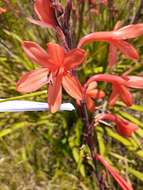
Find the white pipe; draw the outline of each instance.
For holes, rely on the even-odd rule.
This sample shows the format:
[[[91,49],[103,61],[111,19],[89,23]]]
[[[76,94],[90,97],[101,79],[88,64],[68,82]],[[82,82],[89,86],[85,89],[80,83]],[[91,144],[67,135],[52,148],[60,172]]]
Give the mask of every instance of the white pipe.
[[[19,100],[12,100],[14,101],[10,101],[2,102],[0,104],[0,112],[16,112],[33,111],[44,111],[48,110],[49,106],[48,107],[48,103],[40,102],[31,101]],[[62,105],[61,103],[60,111],[70,111],[75,110],[74,106],[70,103],[63,103]]]

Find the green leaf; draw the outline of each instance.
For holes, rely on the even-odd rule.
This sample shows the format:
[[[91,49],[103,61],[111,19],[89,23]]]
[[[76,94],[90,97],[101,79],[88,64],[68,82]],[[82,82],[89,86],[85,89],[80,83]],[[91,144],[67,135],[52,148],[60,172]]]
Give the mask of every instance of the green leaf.
[[[127,119],[132,122],[141,127],[143,127],[143,123],[139,120],[130,114],[126,112],[120,111],[117,113],[123,117],[123,118]]]
[[[143,181],[143,173],[140,172],[130,167],[128,167],[128,169],[129,173],[133,175],[140,180]]]
[[[4,129],[0,131],[0,138],[1,138],[7,135],[12,133],[21,128],[29,126],[29,123],[27,122],[16,122],[18,123],[13,123],[15,124],[11,125],[11,127]]]
[[[36,92],[23,95],[19,96],[12,97],[4,99],[1,99],[0,102],[4,102],[14,100],[22,100],[20,99],[28,98],[40,95],[45,94],[48,92],[45,90],[42,91],[40,91]]]
[[[141,112],[143,112],[143,106],[134,104],[135,105],[133,105],[127,108],[129,109]],[[127,106],[123,103],[118,101],[116,104],[119,106],[121,106],[125,107]]]
[[[129,138],[127,139],[114,132],[112,131],[114,130],[107,128],[109,127],[104,128],[106,129],[108,135],[121,143],[128,148],[128,149],[133,151],[137,149],[138,147],[135,143],[130,140]]]
[[[99,152],[101,155],[105,155],[107,151],[106,150],[106,149],[103,136],[103,129],[100,127],[98,127],[96,131],[98,143],[99,148]]]

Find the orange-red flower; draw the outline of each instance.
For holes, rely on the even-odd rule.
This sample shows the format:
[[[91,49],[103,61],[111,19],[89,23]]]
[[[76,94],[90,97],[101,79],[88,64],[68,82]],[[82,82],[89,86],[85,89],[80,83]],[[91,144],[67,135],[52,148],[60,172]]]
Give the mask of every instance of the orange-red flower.
[[[126,41],[125,40],[138,37],[139,36],[143,34],[143,24],[141,23],[137,24],[132,24],[121,28],[117,30],[109,31],[97,32],[91,33],[87,35],[80,39],[78,46],[79,47],[80,47],[91,42],[96,41],[104,41],[109,43],[113,45],[121,51],[124,55],[133,60],[138,59],[138,54],[135,48],[130,44]]]
[[[96,159],[101,162],[104,166],[114,178],[122,189],[125,190],[133,190],[132,186],[128,183],[119,175],[118,171],[113,168],[101,155],[97,154],[96,155]]]
[[[132,97],[131,92],[130,94],[128,88],[143,89],[143,77],[137,76],[123,76],[121,77],[125,80],[124,82],[124,86],[122,86],[122,92],[118,86],[119,85],[113,85],[112,88],[112,93],[109,100],[109,105],[114,105],[116,101],[119,97],[120,96],[122,100],[125,104],[129,106],[132,105],[133,101],[132,102]]]
[[[133,123],[121,118],[116,115],[108,113],[102,113],[104,114],[100,114],[97,119],[97,121],[101,122],[100,121],[100,120],[103,121],[103,120],[107,121],[111,121],[115,123],[116,125],[117,130],[119,134],[125,137],[129,137],[132,136],[133,133],[138,129],[137,125],[133,124]]]
[[[119,97],[127,106],[131,106],[133,103],[132,95],[129,90],[129,88],[143,89],[143,77],[137,76],[119,76],[108,74],[97,74],[88,79],[87,83],[86,81],[86,86],[93,82],[94,81],[103,81],[107,82],[112,83],[112,92],[109,99],[109,105],[113,106]]]
[[[103,81],[107,82],[112,83],[112,91],[111,95],[109,99],[109,105],[114,105],[118,97],[128,106],[131,106],[133,102],[132,98],[132,94],[129,91],[129,90],[126,85],[126,80],[123,78],[119,76],[108,74],[98,74],[93,76],[87,81],[86,85],[87,83],[87,85],[94,81]]]
[[[29,58],[30,58],[35,62],[42,66],[42,68],[37,69],[26,74],[18,81],[17,86],[17,91],[24,93],[35,91],[45,84],[49,84],[48,95],[48,101],[51,112],[55,112],[58,110],[61,103],[62,86],[63,86],[67,93],[74,98],[78,100],[82,100],[82,92],[80,82],[72,75],[70,71],[84,61],[86,55],[84,51],[78,48],[70,50],[69,52],[65,52],[63,48],[57,44],[53,43],[48,43],[48,53],[36,43],[28,41],[24,41],[22,45],[25,51]]]
[[[54,10],[52,6],[52,2],[49,0],[36,0],[34,4],[34,9],[36,13],[37,17],[38,15],[39,20],[31,19],[33,18],[28,18],[29,21],[35,24],[45,27],[56,28],[57,25],[58,27],[58,25],[55,15]]]

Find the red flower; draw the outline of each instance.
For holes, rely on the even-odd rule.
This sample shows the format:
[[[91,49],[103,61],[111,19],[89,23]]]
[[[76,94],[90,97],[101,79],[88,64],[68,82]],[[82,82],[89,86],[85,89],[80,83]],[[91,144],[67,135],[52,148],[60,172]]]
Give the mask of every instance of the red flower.
[[[78,47],[80,47],[91,42],[96,41],[104,41],[109,43],[113,45],[120,50],[123,54],[129,58],[135,60],[133,59],[138,59],[138,54],[136,50],[132,45],[125,41],[127,39],[129,39],[137,37],[143,34],[143,24],[141,23],[139,24],[134,24],[123,27],[117,30],[101,32],[97,32],[91,33],[83,37],[79,42]]]
[[[101,90],[97,89],[97,84],[94,80],[94,82],[92,82],[88,85],[86,85],[86,82],[83,88],[83,92],[82,93],[84,94],[84,98],[88,109],[89,111],[93,112],[95,108],[94,100],[92,99],[102,99],[105,95],[105,93]],[[78,101],[77,102],[80,106],[80,101]]]
[[[116,85],[112,86],[112,93],[109,100],[109,105],[112,105],[110,106],[114,105],[119,96],[119,94],[121,95],[120,98],[122,95],[122,98],[121,98],[124,103],[129,106],[132,105],[131,98],[132,100],[132,97],[128,90],[128,88],[130,88],[143,89],[143,77],[135,76],[123,76],[121,77],[125,80],[124,82],[124,86],[120,87],[122,88],[122,92],[121,89]]]
[[[109,105],[113,106],[115,103],[118,97],[120,97],[120,98],[127,106],[131,106],[133,102],[131,92],[130,94],[129,90],[126,85],[126,80],[123,78],[119,76],[108,74],[98,74],[93,76],[87,81],[86,85],[87,83],[87,85],[94,81],[103,81],[107,82],[112,83],[112,91],[111,95],[109,99]]]
[[[6,11],[6,9],[0,7],[0,14],[7,12]]]
[[[35,91],[45,84],[49,84],[48,95],[48,101],[51,112],[56,112],[58,109],[61,103],[62,85],[69,95],[78,100],[82,100],[82,88],[79,82],[75,77],[71,75],[70,70],[74,68],[83,62],[85,58],[85,51],[82,50],[77,48],[73,49],[66,53],[63,48],[57,44],[51,43],[48,44],[48,53],[37,44],[33,42],[28,41],[24,41],[22,45],[27,55],[35,62],[42,66],[42,68],[37,69],[26,74],[18,81],[17,86],[17,91],[24,93]]]
[[[138,129],[137,125],[134,124],[130,122],[115,115],[106,113],[104,114],[100,114],[97,119],[100,123],[100,120],[112,121],[112,122],[116,123],[117,130],[119,134],[125,137],[129,137],[132,136],[133,133]]]
[[[114,178],[123,190],[133,190],[132,186],[125,181],[119,174],[117,170],[116,170],[112,167],[110,165],[101,155],[97,154],[96,157],[97,160],[101,162],[104,166]]]
[[[52,6],[52,2],[49,0],[36,0],[34,4],[34,9],[39,19],[40,20],[31,19],[33,18],[28,18],[29,21],[35,24],[45,27],[49,27],[56,28],[57,25],[58,27],[58,25],[55,15],[54,10]]]

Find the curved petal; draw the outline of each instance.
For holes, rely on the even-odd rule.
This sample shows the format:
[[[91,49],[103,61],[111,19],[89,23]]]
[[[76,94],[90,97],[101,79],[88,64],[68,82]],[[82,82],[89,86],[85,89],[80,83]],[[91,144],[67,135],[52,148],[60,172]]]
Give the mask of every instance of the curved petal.
[[[135,38],[139,36],[143,35],[143,24],[141,23],[137,23],[139,24],[134,24],[128,25],[124,27],[121,28],[115,32],[115,35],[120,39],[124,39],[122,40],[126,39]]]
[[[125,41],[121,40],[122,38],[120,39],[119,37],[119,40],[115,34],[116,34],[115,32],[117,31],[112,31],[114,32],[97,32],[89,34],[86,36],[82,38],[81,39],[79,42],[78,46],[79,48],[84,45],[94,41],[101,41],[108,42],[112,44],[116,47],[125,55],[129,58],[132,59],[138,59],[138,54],[136,50],[132,45]]]
[[[118,91],[114,86],[113,84],[112,89],[112,93],[111,94],[108,102],[110,106],[114,106],[119,96]]]
[[[83,96],[82,95],[82,87],[80,83],[75,77],[70,74],[68,74],[64,76],[62,82],[64,88],[69,95],[78,100],[82,100]]]
[[[47,68],[39,68],[39,69],[29,72],[22,76],[22,78],[18,81],[16,86],[16,90],[22,93],[26,93],[30,92],[35,91],[44,85],[48,83],[48,79],[47,76],[49,72]]]
[[[52,26],[50,25],[49,24],[39,20],[36,20],[30,17],[28,17],[27,20],[32,23],[40,26],[45,28],[48,27],[50,28]]]
[[[135,76],[127,76],[126,86],[132,88],[137,88],[142,89],[143,87],[143,77]]]
[[[86,99],[86,104],[89,111],[92,112],[95,110],[95,105],[93,100],[91,100],[93,99],[87,96]]]
[[[105,160],[104,159],[101,155],[96,154],[96,159],[99,160],[110,173],[114,178],[123,190],[133,190],[132,186],[125,181],[119,174],[118,171],[117,171],[109,165],[109,163]]]
[[[132,45],[125,41],[121,40],[115,40],[112,42],[114,46],[120,50],[123,54],[129,58],[134,60],[139,58],[138,52],[136,50]]]
[[[72,69],[76,67],[82,63],[83,63],[84,59],[85,59],[86,53],[85,51],[78,48],[71,50],[65,55],[64,62],[64,64],[67,70]]]
[[[49,25],[51,25],[53,27],[57,26],[57,23],[56,18],[54,13],[54,9],[53,8],[50,0],[36,0],[35,4],[34,5],[34,9],[36,13],[40,20],[48,24]]]
[[[118,86],[116,86],[117,89],[120,97],[124,103],[128,106],[131,106],[133,103],[132,95],[126,87],[122,85]]]
[[[64,60],[64,54],[65,56],[64,48],[61,46],[57,44],[53,43],[48,43],[48,51],[49,59],[51,59],[54,64],[54,65],[61,66],[63,64]]]
[[[24,41],[22,44],[22,46],[25,52],[28,56],[31,59],[35,62],[44,67],[48,67],[48,68],[50,71],[53,67],[53,63],[49,60],[47,52],[36,43],[34,42],[28,41]]]
[[[94,76],[90,77],[86,83],[86,86],[88,86],[91,82],[96,81],[103,81],[108,82],[114,84],[123,84],[124,85],[126,81],[121,77],[116,75],[106,74],[99,74],[95,75],[92,75]]]
[[[87,44],[91,42],[98,41],[112,42],[112,41],[114,38],[112,30],[111,32],[109,31],[105,31],[107,32],[97,32],[91,33],[87,35],[80,39],[80,40],[77,47],[79,48],[82,47],[82,46]]]

